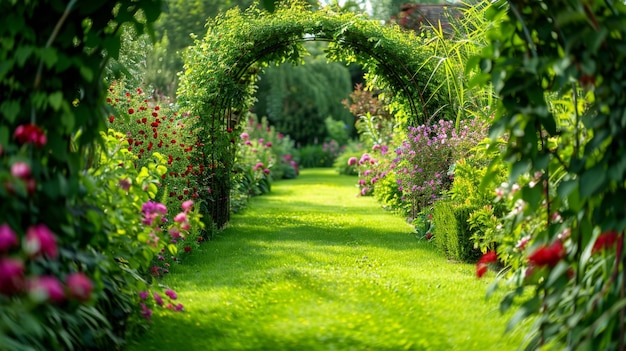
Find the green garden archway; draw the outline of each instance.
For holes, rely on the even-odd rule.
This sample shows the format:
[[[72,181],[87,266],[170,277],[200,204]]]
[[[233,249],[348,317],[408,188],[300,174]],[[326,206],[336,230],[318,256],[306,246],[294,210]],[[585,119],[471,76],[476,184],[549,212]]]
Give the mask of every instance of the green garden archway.
[[[195,44],[186,51],[184,56],[185,66],[178,93],[181,106],[199,118],[194,130],[199,140],[194,158],[203,171],[196,175],[197,186],[202,190],[202,212],[221,228],[228,220],[230,181],[240,121],[253,101],[255,75],[268,64],[289,61],[298,64],[306,53],[303,43],[309,40],[321,40],[329,42],[326,54],[329,60],[361,63],[367,72],[369,82],[381,88],[394,92],[392,99],[403,122],[410,125],[422,124],[434,119],[446,118],[451,105],[445,85],[429,59],[432,54],[423,43],[423,38],[395,27],[389,27],[358,14],[337,12],[329,8],[313,12],[307,4],[290,1],[270,13],[254,7],[245,11],[234,9],[208,22],[206,36],[195,39]]]

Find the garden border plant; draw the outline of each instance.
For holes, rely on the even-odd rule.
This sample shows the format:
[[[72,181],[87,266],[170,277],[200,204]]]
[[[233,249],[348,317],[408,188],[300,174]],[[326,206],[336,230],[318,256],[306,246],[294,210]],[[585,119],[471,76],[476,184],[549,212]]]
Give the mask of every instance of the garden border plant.
[[[185,68],[179,87],[179,103],[193,114],[201,117],[198,123],[203,129],[197,134],[204,146],[197,149],[206,163],[204,168],[212,171],[197,178],[198,186],[213,188],[212,194],[204,194],[203,209],[219,226],[223,226],[229,219],[229,188],[236,146],[231,131],[239,132],[253,93],[256,72],[270,63],[280,63],[287,60],[299,64],[305,51],[301,43],[306,40],[323,40],[331,42],[326,56],[331,60],[362,63],[368,72],[369,78],[382,88],[390,88],[399,93],[394,96],[399,117],[409,124],[415,125],[451,114],[451,105],[444,84],[437,84],[441,78],[428,59],[431,53],[421,49],[422,39],[410,33],[384,26],[363,16],[350,13],[339,13],[329,8],[313,12],[307,4],[295,1],[282,4],[271,14],[253,7],[243,12],[237,9],[231,10],[209,22],[206,37],[198,39],[184,54]]]
[[[532,315],[535,319],[526,343],[527,350],[555,347],[568,350],[626,350],[626,253],[624,249],[626,214],[623,200],[626,195],[626,165],[624,154],[626,146],[626,92],[624,85],[626,51],[623,44],[626,33],[626,4],[618,1],[541,1],[519,2],[499,0],[490,10],[489,18],[495,25],[489,31],[490,43],[474,63],[482,72],[475,83],[492,82],[499,97],[498,110],[492,129],[492,136],[509,135],[503,157],[494,161],[491,166],[499,166],[503,160],[510,163],[510,180],[499,191],[511,210],[502,220],[498,238],[497,257],[512,268],[506,275],[512,284],[510,293],[502,302],[502,309],[519,306],[511,326]],[[483,275],[488,263],[497,259],[493,251],[485,255],[477,267],[477,275]],[[523,300],[518,304],[511,303],[517,299]]]

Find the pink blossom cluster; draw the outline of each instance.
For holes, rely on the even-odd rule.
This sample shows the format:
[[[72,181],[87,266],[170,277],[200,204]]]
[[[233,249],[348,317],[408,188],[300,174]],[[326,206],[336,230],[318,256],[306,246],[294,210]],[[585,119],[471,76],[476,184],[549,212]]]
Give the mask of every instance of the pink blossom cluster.
[[[153,303],[163,308],[177,312],[181,312],[185,310],[181,303],[176,303],[173,301],[177,300],[178,296],[174,291],[170,289],[166,289],[164,293],[170,301],[166,302],[160,294],[156,293],[152,293]],[[151,317],[153,313],[153,309],[150,307],[152,303],[149,298],[151,294],[147,291],[142,291],[138,293],[140,301],[139,305],[141,306],[140,315],[147,320],[151,322]]]
[[[91,298],[93,287],[91,280],[82,272],[72,272],[65,275],[63,282],[56,276],[50,274],[38,275],[28,271],[29,264],[37,260],[56,260],[58,256],[57,237],[44,223],[31,226],[27,229],[21,245],[18,236],[8,223],[2,223],[0,227],[0,294],[11,297],[27,296],[36,302],[62,303],[70,298],[83,303]]]

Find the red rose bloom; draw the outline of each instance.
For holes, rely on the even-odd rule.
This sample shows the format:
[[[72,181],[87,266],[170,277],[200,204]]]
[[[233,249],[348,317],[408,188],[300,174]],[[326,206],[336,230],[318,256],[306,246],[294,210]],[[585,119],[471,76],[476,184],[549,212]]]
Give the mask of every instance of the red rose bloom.
[[[565,255],[563,244],[558,240],[549,246],[543,246],[539,247],[536,251],[529,255],[528,260],[529,264],[539,267],[545,267],[543,266],[554,267]]]

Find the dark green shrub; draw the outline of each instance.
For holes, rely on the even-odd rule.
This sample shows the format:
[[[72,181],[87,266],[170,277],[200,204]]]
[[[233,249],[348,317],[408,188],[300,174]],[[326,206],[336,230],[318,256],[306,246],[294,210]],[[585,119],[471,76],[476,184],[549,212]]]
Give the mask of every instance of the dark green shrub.
[[[475,262],[480,256],[480,251],[474,248],[474,244],[471,239],[472,235],[468,221],[470,216],[477,208],[470,206],[456,206],[453,201],[447,200],[441,200],[434,203],[433,225],[434,227],[433,231],[435,243],[439,250],[450,258],[456,260],[468,262]]]

